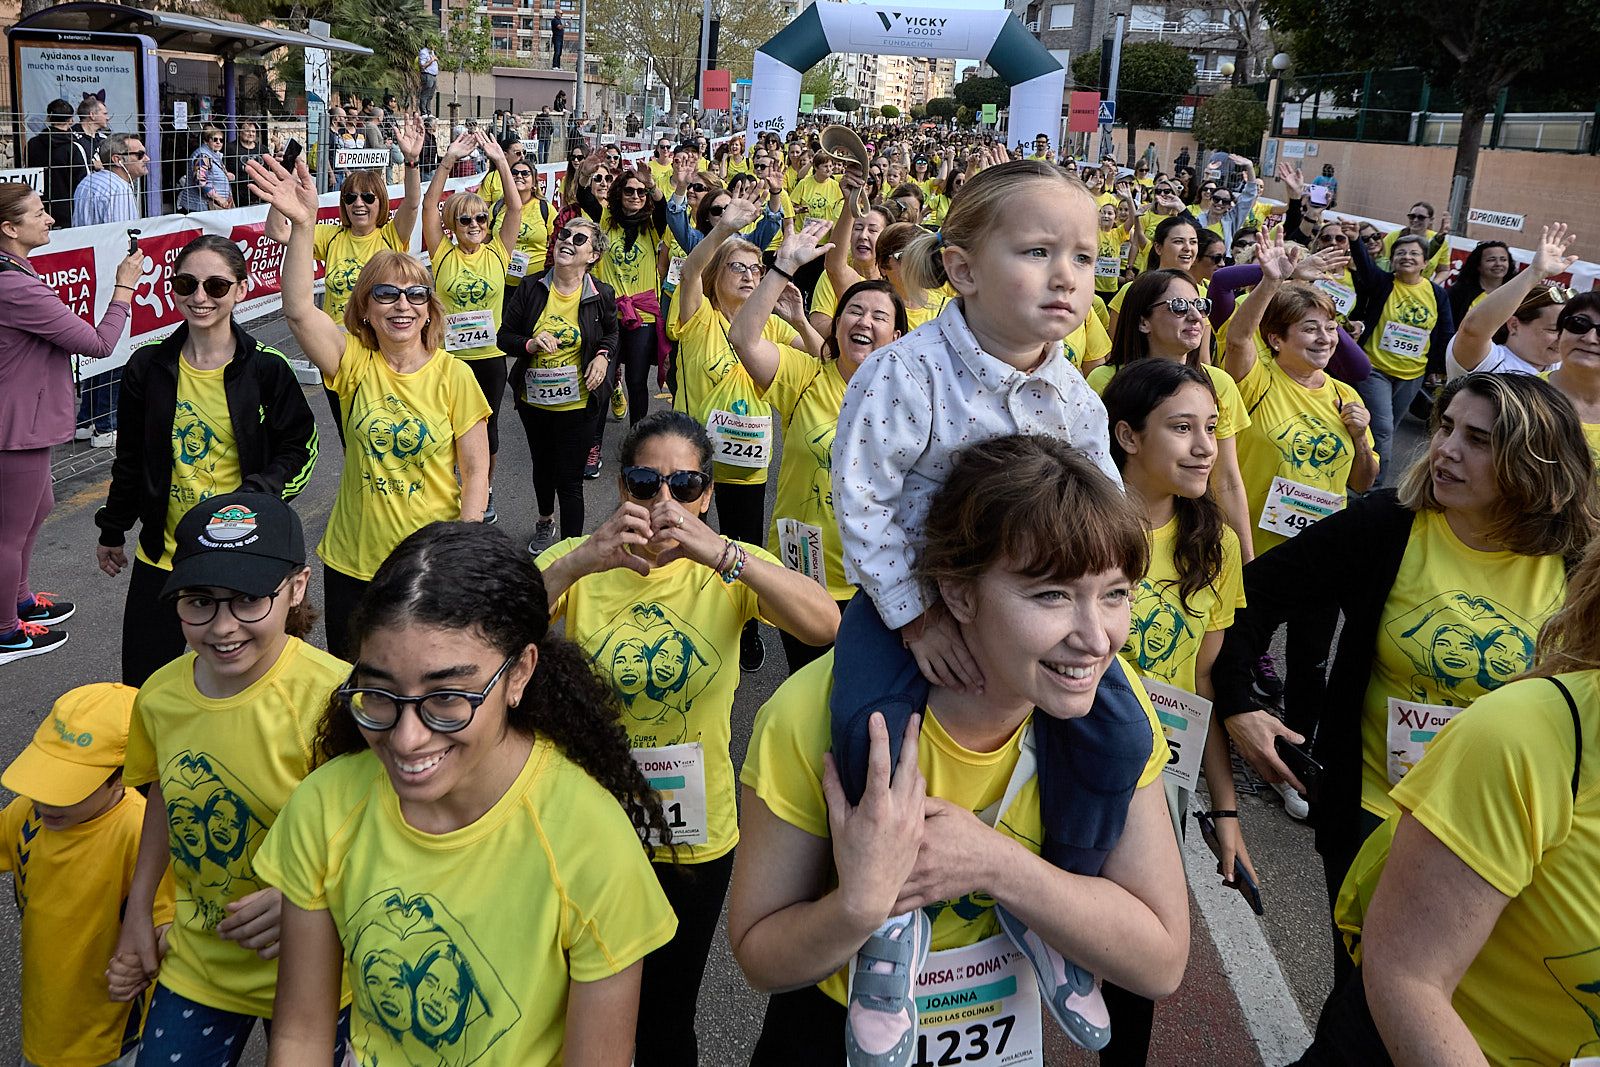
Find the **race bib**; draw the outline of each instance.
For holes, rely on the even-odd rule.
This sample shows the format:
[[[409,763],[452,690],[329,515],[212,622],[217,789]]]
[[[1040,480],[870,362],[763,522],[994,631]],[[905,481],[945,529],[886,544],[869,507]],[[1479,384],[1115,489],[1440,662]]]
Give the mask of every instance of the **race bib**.
[[[1423,328],[1389,320],[1385,325],[1379,340],[1379,350],[1408,359],[1422,359],[1429,340],[1429,333]]]
[[[1336,280],[1327,278],[1321,278],[1312,283],[1330,297],[1335,307],[1337,314],[1341,316],[1348,316],[1355,306],[1356,300],[1356,293],[1354,288]]]
[[[671,257],[669,264],[667,276],[667,283],[675,287],[680,283],[682,271],[685,259],[680,257]]]
[[[703,748],[699,741],[663,747],[632,749],[632,757],[651,787],[658,791],[674,844],[704,844],[708,841],[706,792]],[[653,845],[664,845],[653,832],[646,843]]]
[[[1276,475],[1269,488],[1258,523],[1261,529],[1291,538],[1317,521],[1343,509],[1347,499],[1344,494],[1315,488]]]
[[[813,579],[826,589],[827,585],[823,559],[822,534],[821,528],[792,519],[779,518],[776,524],[782,561],[787,568]]]
[[[1114,279],[1120,277],[1120,266],[1121,262],[1118,257],[1098,257],[1096,261],[1095,274],[1096,278],[1109,278]]]
[[[507,266],[507,277],[523,278],[526,274],[529,258],[529,253],[525,251],[514,251],[511,256]]]
[[[493,345],[495,339],[492,312],[488,309],[454,313],[446,316],[446,349],[451,352],[471,350]]]
[[[580,399],[578,369],[574,364],[554,367],[531,367],[525,374],[525,400],[531,405],[549,407],[571,403]]]
[[[966,947],[931,952],[917,980],[915,992],[919,1018],[919,1032],[912,1067],[935,1067],[958,1064],[988,1067],[1044,1063],[1040,1000],[1033,968],[1003,933]]]
[[[1391,786],[1397,784],[1421,758],[1439,730],[1464,709],[1402,700],[1390,697],[1387,701],[1388,715],[1387,738],[1387,763],[1388,779]]]
[[[729,465],[758,469],[767,467],[770,459],[771,423],[770,416],[743,416],[720,410],[712,412],[706,428],[713,441],[715,461]]]
[[[1142,680],[1163,728],[1170,751],[1170,758],[1162,773],[1186,789],[1195,791],[1212,710],[1212,702],[1172,685],[1145,676]]]

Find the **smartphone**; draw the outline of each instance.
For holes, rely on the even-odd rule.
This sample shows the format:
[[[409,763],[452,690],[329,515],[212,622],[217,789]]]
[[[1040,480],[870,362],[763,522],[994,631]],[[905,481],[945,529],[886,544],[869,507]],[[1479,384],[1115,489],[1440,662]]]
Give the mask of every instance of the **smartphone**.
[[[1328,203],[1330,199],[1330,195],[1328,187],[1324,186],[1312,185],[1307,190],[1307,194],[1311,205],[1325,207]]]
[[[285,148],[281,161],[281,165],[292,174],[302,151],[302,144],[297,140],[291,138]]]
[[[1241,860],[1236,857],[1233,870],[1232,887],[1238,890],[1252,909],[1258,915],[1264,915],[1264,910],[1258,885],[1251,876]],[[1205,812],[1196,812],[1195,817],[1204,841],[1220,861],[1222,852],[1221,846],[1216,834],[1215,822]]]
[[[1305,788],[1303,795],[1307,802],[1313,804],[1317,803],[1325,773],[1324,767],[1301,748],[1288,742],[1284,737],[1278,735],[1275,739],[1275,748],[1280,758]]]
[[[139,251],[138,238],[142,231],[136,228],[131,228],[126,231],[129,239],[129,243],[128,254],[131,256]]]

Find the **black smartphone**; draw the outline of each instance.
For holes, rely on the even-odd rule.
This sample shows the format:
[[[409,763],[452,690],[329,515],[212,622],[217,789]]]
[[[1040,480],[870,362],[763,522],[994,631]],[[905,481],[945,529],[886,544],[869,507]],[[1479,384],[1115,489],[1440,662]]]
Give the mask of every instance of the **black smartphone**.
[[[1324,767],[1314,759],[1303,749],[1278,736],[1275,740],[1275,748],[1280,758],[1305,788],[1302,794],[1308,803],[1314,804],[1318,802],[1325,771]]]
[[[1241,860],[1236,857],[1233,870],[1232,887],[1238,890],[1252,909],[1258,915],[1264,915],[1264,910],[1258,885],[1251,876]],[[1196,812],[1195,817],[1205,843],[1221,861],[1221,846],[1216,835],[1214,822],[1206,813]]]
[[[129,241],[128,255],[132,255],[139,251],[138,238],[142,231],[136,228],[131,228],[127,230]]]
[[[302,151],[302,144],[297,140],[291,138],[287,144],[281,160],[281,165],[292,174]]]

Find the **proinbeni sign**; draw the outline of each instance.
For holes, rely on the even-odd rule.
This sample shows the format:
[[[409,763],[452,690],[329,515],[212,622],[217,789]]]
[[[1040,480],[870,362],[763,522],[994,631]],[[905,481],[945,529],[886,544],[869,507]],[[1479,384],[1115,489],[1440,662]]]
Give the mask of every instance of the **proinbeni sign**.
[[[390,151],[386,148],[364,149],[340,149],[335,152],[335,167],[342,169],[375,169],[387,167],[390,161]]]
[[[1524,229],[1525,221],[1525,215],[1479,209],[1470,209],[1468,219],[1469,223],[1475,223],[1481,225],[1520,232]]]

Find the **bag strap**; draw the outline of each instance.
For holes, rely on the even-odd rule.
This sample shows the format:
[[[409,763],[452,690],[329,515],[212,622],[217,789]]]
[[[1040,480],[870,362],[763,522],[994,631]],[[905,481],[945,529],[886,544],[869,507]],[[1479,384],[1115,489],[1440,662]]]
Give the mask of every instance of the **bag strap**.
[[[1574,769],[1571,781],[1571,791],[1575,800],[1579,790],[1583,743],[1583,733],[1581,717],[1574,699],[1566,685],[1552,675],[1549,680],[1560,692],[1566,702],[1573,721],[1576,754]]]

